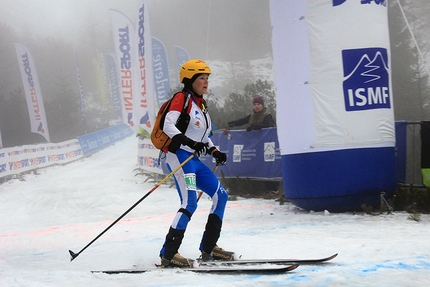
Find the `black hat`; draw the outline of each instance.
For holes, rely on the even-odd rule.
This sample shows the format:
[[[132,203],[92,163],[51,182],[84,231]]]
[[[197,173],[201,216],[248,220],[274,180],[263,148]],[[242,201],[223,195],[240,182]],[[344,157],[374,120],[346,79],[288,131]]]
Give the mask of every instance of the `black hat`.
[[[203,74],[201,73],[200,73],[193,75],[194,76],[190,79],[186,78],[183,79],[184,89],[193,91],[192,86],[193,82],[201,75]]]

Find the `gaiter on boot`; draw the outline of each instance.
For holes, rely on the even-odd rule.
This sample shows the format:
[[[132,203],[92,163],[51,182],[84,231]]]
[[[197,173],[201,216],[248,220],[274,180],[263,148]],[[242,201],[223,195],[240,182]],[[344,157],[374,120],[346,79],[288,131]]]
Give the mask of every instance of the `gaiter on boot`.
[[[168,234],[167,233],[166,238],[164,246],[164,257],[169,260],[171,260],[176,253],[178,253],[179,248],[182,242],[184,236],[185,230],[180,230],[170,227]]]
[[[220,236],[221,229],[222,225],[222,221],[221,220],[218,216],[214,214],[209,214],[208,219],[203,236],[200,248],[200,250],[210,254],[215,246]]]

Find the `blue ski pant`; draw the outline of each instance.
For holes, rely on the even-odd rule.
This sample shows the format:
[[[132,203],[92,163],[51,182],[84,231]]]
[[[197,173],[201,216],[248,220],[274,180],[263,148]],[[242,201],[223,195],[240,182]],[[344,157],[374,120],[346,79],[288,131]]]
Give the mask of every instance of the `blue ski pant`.
[[[172,229],[185,231],[193,213],[197,210],[197,187],[212,198],[212,205],[210,213],[216,215],[222,222],[228,198],[228,194],[216,176],[205,164],[201,162],[197,156],[195,156],[186,163],[173,175],[180,200],[181,205],[171,225]],[[178,166],[193,154],[178,148],[176,154],[168,153],[166,157],[166,162],[170,171],[174,170]],[[160,253],[164,255],[164,246]]]

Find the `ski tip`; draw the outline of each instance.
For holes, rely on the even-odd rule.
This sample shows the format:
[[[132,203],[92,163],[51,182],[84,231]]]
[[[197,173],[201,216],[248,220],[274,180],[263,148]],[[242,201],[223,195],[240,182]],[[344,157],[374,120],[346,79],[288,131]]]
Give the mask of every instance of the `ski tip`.
[[[291,271],[294,270],[299,267],[300,264],[294,264],[290,266],[287,268],[287,271]]]
[[[69,250],[69,253],[71,257],[70,261],[72,261],[79,255],[75,253],[71,250]]]

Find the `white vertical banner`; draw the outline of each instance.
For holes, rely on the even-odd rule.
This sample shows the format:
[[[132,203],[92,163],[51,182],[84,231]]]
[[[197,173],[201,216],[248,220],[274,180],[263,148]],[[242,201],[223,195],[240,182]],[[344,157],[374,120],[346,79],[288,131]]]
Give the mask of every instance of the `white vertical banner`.
[[[136,88],[135,107],[134,111],[138,126],[146,130],[150,134],[152,130],[153,124],[155,121],[155,95],[153,69],[152,50],[152,40],[150,28],[148,6],[147,1],[144,0],[139,8],[138,14],[136,34],[136,47],[137,63],[136,68],[137,72],[135,77],[136,81]]]
[[[379,206],[382,192],[390,199],[396,188],[395,142],[390,65],[390,43],[389,39],[387,1],[343,0],[270,0],[270,12],[272,28],[272,41],[277,105],[283,107],[283,113],[277,113],[277,129],[282,161],[284,191],[290,202],[304,209],[317,211],[326,210],[339,212],[357,210],[364,204],[371,206]]]
[[[85,133],[87,133],[87,128],[85,110],[85,106],[83,92],[81,78],[80,73],[77,56],[76,53],[76,49],[74,52],[75,60],[77,75],[77,79],[79,92],[80,102],[80,109],[82,122]]]
[[[165,47],[163,43],[158,38],[152,37],[152,44],[154,76],[155,91],[157,103],[156,106],[158,108],[165,102],[170,98],[170,91],[171,91],[169,70],[168,59]]]
[[[121,12],[113,9],[110,10],[113,35],[113,40],[117,61],[119,77],[119,82],[121,98],[122,112],[123,122],[131,127],[135,132],[138,128],[136,118],[134,115],[134,109],[136,93],[135,88],[135,69],[136,61],[135,56],[136,54],[134,41],[135,37],[135,30],[133,25],[129,18]]]
[[[34,60],[28,48],[23,44],[15,41],[15,47],[16,51],[25,92],[31,125],[31,132],[41,134],[49,143],[50,140],[46,117],[40,85]]]
[[[314,103],[315,129],[315,140],[312,147],[339,146],[358,146],[378,144],[386,146],[394,146],[394,117],[390,77],[389,58],[390,47],[386,1],[311,1],[307,0],[305,21],[308,31],[311,63],[310,68],[311,77],[309,83]]]
[[[278,114],[278,126],[283,132],[279,134],[282,154],[291,154],[370,146],[394,146],[394,120],[389,63],[389,39],[386,1],[333,1],[327,0],[289,1],[271,0],[271,11],[273,31],[272,43],[274,58],[274,66],[277,89],[277,104],[285,108],[285,113]],[[292,126],[291,119],[296,123]]]

